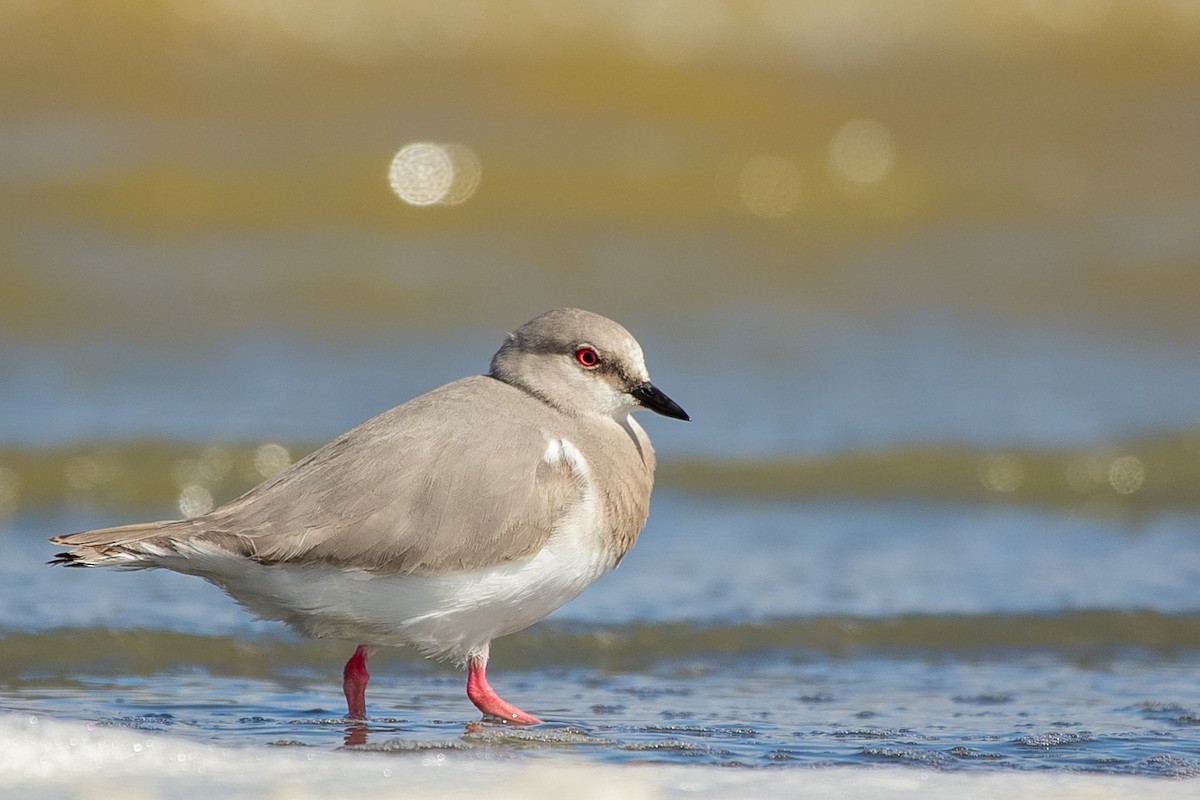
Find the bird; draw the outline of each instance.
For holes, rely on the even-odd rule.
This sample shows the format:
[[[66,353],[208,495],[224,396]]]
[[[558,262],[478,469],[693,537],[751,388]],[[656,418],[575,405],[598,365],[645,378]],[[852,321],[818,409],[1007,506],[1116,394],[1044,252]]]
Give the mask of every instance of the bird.
[[[124,525],[52,537],[49,541],[67,548],[47,563],[73,567],[160,568],[207,579],[259,618],[283,622],[304,636],[345,640],[357,646],[342,671],[348,719],[365,721],[369,655],[378,647],[413,647],[426,657],[452,661],[467,670],[467,696],[487,721],[529,726],[543,721],[500,698],[486,675],[491,641],[534,624],[616,566],[633,546],[647,521],[656,460],[648,435],[631,414],[643,408],[687,422],[687,412],[651,382],[640,344],[623,326],[603,316],[573,307],[545,312],[507,334],[485,373],[456,380],[372,417],[224,505],[193,518]]]

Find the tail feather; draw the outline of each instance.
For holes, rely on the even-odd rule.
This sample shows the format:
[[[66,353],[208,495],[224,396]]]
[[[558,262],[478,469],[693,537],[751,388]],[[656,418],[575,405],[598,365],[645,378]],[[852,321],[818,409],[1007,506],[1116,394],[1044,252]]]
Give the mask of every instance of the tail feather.
[[[126,525],[52,537],[50,542],[71,548],[56,554],[48,564],[76,567],[111,566],[137,569],[156,566],[156,558],[170,553],[181,535],[191,524],[186,520],[180,520]]]

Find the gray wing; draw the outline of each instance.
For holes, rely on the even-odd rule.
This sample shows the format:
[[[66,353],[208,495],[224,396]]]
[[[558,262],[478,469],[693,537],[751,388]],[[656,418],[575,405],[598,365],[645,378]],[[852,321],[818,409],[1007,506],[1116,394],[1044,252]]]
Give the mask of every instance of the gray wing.
[[[377,571],[431,574],[484,567],[529,555],[540,550],[583,487],[566,466],[544,461],[547,439],[537,416],[555,412],[523,392],[486,376],[454,382],[371,419],[236,500],[189,525],[188,534],[264,563],[346,565]]]

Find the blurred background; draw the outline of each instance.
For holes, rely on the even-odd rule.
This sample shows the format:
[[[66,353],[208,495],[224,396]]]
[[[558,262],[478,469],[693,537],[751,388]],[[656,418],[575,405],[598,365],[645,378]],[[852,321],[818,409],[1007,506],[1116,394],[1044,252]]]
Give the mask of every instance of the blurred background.
[[[0,715],[25,715],[7,748],[22,765],[78,763],[30,726],[41,716],[253,744],[329,744],[339,731],[307,723],[338,715],[343,643],[302,643],[275,624],[255,621],[208,583],[172,574],[49,569],[50,535],[131,521],[202,514],[372,415],[450,380],[484,371],[505,333],[552,306],[577,305],[620,320],[643,342],[654,381],[693,415],[689,424],[643,414],[661,464],[648,529],[622,567],[536,628],[496,642],[493,662],[506,697],[549,718],[595,724],[615,745],[596,758],[742,764],[905,763],[1196,775],[1200,548],[1200,2],[1195,0],[343,0],[0,0]],[[462,678],[397,650],[380,654],[372,706],[403,721],[401,736],[459,745]]]
[[[759,0],[312,2],[7,0],[0,5],[0,514],[67,514],[74,523],[201,513],[366,417],[452,378],[484,370],[503,333],[550,306],[579,305],[619,319],[642,339],[655,380],[694,415],[691,426],[650,420],[667,492],[714,498],[919,498],[936,503],[998,503],[1131,519],[1196,508],[1200,455],[1200,7],[1196,0]]]

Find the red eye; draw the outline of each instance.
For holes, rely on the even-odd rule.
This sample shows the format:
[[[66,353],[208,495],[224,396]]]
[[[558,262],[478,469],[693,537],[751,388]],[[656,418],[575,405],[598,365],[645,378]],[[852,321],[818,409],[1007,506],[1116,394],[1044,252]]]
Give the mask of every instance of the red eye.
[[[575,358],[580,365],[586,368],[595,368],[599,363],[600,359],[596,351],[590,347],[582,347],[575,352]]]

